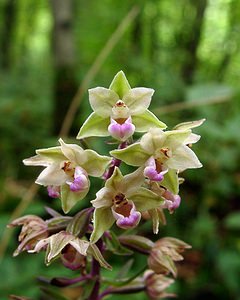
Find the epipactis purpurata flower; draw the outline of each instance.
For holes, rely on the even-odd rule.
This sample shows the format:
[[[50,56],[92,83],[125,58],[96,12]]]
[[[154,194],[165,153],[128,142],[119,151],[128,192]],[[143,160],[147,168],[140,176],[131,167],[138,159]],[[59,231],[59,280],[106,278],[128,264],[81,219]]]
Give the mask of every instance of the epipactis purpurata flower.
[[[60,197],[61,199],[63,211],[66,213],[80,200],[84,198],[89,191],[90,183],[87,175],[98,177],[102,175],[112,159],[109,157],[100,155],[96,152],[92,150],[83,150],[80,146],[73,144],[67,144],[61,139],[59,139],[60,146],[49,148],[36,150],[37,155],[27,159],[23,159],[23,163],[26,165],[35,166],[44,166],[45,168],[40,174],[35,182],[38,184],[43,185],[48,187],[48,195],[54,198]]]
[[[101,237],[103,233],[111,227],[115,221],[117,226],[124,229],[133,228],[137,226],[140,220],[142,211],[146,211],[153,208],[158,207],[164,202],[161,197],[149,190],[140,186],[144,183],[144,178],[142,174],[142,168],[137,169],[136,171],[130,174],[123,176],[119,168],[115,167],[113,175],[106,181],[105,185],[96,195],[96,199],[91,202],[95,208],[94,215],[94,229],[91,238],[91,242],[96,242]]]
[[[149,127],[166,128],[166,125],[162,122],[152,113],[148,110],[154,90],[152,89],[143,87],[131,88],[125,75],[121,70],[116,75],[110,85],[109,89],[102,87],[97,87],[89,90],[89,102],[94,112],[90,115],[81,128],[77,137],[80,139],[91,136],[106,136],[110,135],[116,139],[122,141],[126,141],[135,131],[140,132],[146,132]]]

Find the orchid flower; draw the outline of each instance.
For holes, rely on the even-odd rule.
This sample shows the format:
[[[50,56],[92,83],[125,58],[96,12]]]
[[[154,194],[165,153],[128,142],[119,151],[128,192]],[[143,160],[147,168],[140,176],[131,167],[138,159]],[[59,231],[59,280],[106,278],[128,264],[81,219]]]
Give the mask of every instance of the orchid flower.
[[[61,139],[59,139],[60,146],[44,149],[36,150],[37,155],[33,157],[23,160],[25,165],[36,166],[44,166],[45,168],[38,177],[36,181],[37,184],[43,185],[48,187],[48,192],[49,196],[56,198],[60,197],[61,199],[63,211],[66,213],[80,200],[84,198],[89,191],[90,183],[87,175],[98,177],[102,175],[110,162],[111,158],[97,154],[94,150],[83,150],[80,146],[73,144],[67,144]]]
[[[181,124],[175,129],[171,131],[164,131],[159,128],[151,128],[147,133],[143,135],[140,141],[124,149],[110,151],[113,156],[124,161],[125,162],[130,165],[137,166],[145,165],[144,171],[144,175],[152,181],[162,181],[166,173],[171,169],[181,171],[190,168],[200,168],[202,165],[195,154],[190,148],[189,145],[197,142],[200,138],[200,136],[192,133],[191,128],[201,125],[204,120],[203,120]]]
[[[89,102],[94,112],[90,115],[81,128],[77,137],[80,139],[91,136],[106,136],[110,135],[120,141],[126,141],[135,131],[140,132],[146,132],[149,127],[166,128],[165,124],[158,120],[156,116],[148,110],[154,90],[152,89],[143,87],[131,88],[126,78],[124,73],[121,71],[117,73],[108,89],[103,87],[97,87],[89,90]]]
[[[130,174],[123,176],[119,168],[115,167],[113,175],[106,181],[105,185],[96,195],[96,199],[91,202],[95,208],[94,215],[94,229],[91,238],[91,242],[96,242],[101,237],[103,233],[111,227],[115,221],[117,226],[124,229],[133,228],[137,226],[141,217],[141,212],[158,207],[163,203],[162,198],[153,192],[141,186],[144,181],[141,168]]]

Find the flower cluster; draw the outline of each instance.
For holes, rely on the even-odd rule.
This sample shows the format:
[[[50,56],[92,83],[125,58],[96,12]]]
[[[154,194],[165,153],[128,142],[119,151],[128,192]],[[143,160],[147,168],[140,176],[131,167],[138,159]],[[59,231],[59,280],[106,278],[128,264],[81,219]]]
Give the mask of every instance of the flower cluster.
[[[145,237],[135,234],[129,235],[127,229],[134,229],[136,234],[140,225],[148,219],[152,220],[153,232],[157,234],[160,222],[165,223],[164,211],[174,212],[180,206],[179,185],[184,180],[179,176],[185,169],[202,167],[196,155],[190,147],[201,138],[191,130],[201,125],[204,120],[182,123],[177,125],[171,130],[166,130],[167,126],[148,110],[154,91],[153,89],[141,87],[131,88],[124,74],[121,70],[114,78],[109,88],[97,87],[89,90],[89,101],[93,111],[81,127],[76,139],[83,139],[94,136],[102,137],[111,136],[118,148],[110,151],[109,156],[101,155],[90,149],[84,149],[76,144],[68,144],[59,138],[59,146],[36,150],[36,156],[22,160],[24,164],[30,166],[40,166],[45,167],[36,180],[37,184],[45,186],[50,197],[60,199],[63,212],[67,215],[74,206],[75,210],[79,201],[84,201],[85,209],[81,210],[74,216],[67,216],[47,208],[51,218],[45,221],[36,216],[26,216],[12,222],[9,226],[23,226],[19,238],[20,244],[15,252],[15,256],[24,250],[33,253],[46,251],[45,263],[48,265],[58,257],[64,266],[73,270],[80,270],[82,275],[74,279],[55,278],[49,284],[64,286],[82,282],[89,283],[94,279],[96,284],[88,286],[90,290],[88,299],[101,299],[110,294],[145,290],[152,300],[174,295],[164,291],[174,280],[165,276],[171,274],[175,277],[177,273],[175,262],[183,259],[180,253],[191,246],[175,238],[162,238],[154,243]],[[110,282],[108,288],[100,293],[100,266],[112,269],[104,257],[105,249],[120,255],[130,255],[136,251],[147,255],[146,266],[150,269],[142,275],[119,283]],[[88,195],[91,185],[91,176],[103,179],[103,187],[96,193],[96,197],[90,201]],[[122,162],[135,168],[133,172],[123,175],[121,169]],[[113,230],[113,223],[123,234],[116,236]],[[135,132],[142,133],[141,137],[135,140]],[[91,271],[89,266],[90,260],[92,264]]]

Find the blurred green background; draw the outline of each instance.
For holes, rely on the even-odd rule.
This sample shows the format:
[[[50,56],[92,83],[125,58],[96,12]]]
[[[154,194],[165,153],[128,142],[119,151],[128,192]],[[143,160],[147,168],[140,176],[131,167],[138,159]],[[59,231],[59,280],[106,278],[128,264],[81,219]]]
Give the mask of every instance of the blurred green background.
[[[35,149],[56,145],[59,134],[68,136],[66,141],[73,141],[82,123],[91,111],[88,102],[87,89],[96,86],[108,87],[114,75],[122,68],[133,87],[142,86],[154,88],[155,92],[151,106],[152,111],[171,128],[178,123],[203,118],[208,120],[196,132],[202,135],[202,139],[194,148],[204,166],[198,170],[187,170],[183,175],[186,180],[181,189],[182,205],[173,215],[167,215],[168,224],[160,229],[160,236],[171,236],[182,239],[194,247],[186,253],[184,262],[179,265],[179,276],[171,290],[179,295],[178,299],[227,299],[240,300],[240,294],[240,140],[240,85],[240,0],[132,0],[126,1],[98,0],[0,0],[0,7],[0,170],[0,202],[1,208],[0,227],[0,266],[1,270],[0,291],[1,299],[7,299],[8,294],[17,294],[39,299],[39,291],[35,277],[40,276],[75,275],[57,263],[45,268],[43,255],[22,255],[12,259],[12,254],[17,245],[18,230],[5,230],[10,218],[26,214],[37,214],[46,218],[44,206],[48,205],[60,210],[59,201],[49,199],[42,187],[31,200],[34,188],[29,189],[40,170],[23,166],[22,159],[33,155]],[[70,127],[60,128],[75,94],[77,113],[72,113],[68,119]],[[88,142],[102,154],[110,149],[103,142],[93,138]],[[100,184],[96,180],[88,197],[92,200]],[[121,257],[113,257],[112,265],[121,265],[125,259]],[[140,255],[132,267],[139,269],[144,258]],[[145,294],[138,294],[131,299],[146,299]],[[152,235],[150,226],[144,228],[146,234]]]

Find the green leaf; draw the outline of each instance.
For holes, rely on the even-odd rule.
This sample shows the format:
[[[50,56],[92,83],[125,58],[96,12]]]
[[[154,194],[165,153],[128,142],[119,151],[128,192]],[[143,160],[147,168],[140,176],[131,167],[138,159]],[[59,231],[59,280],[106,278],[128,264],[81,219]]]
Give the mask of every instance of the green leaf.
[[[95,209],[93,219],[94,227],[93,231],[91,235],[90,242],[95,243],[99,240],[105,231],[109,229],[113,224],[115,220],[112,214],[111,208],[107,207],[101,207],[103,208],[99,208]]]
[[[117,73],[114,78],[110,85],[109,89],[112,90],[118,94],[120,99],[122,99],[125,94],[131,89],[130,85],[123,71],[121,71]]]
[[[87,119],[82,126],[77,136],[77,139],[82,139],[87,137],[96,136],[109,136],[108,127],[110,123],[110,118],[108,117],[105,118],[98,115],[94,112],[87,118]]]
[[[88,249],[88,253],[91,254],[94,258],[94,259],[98,261],[101,266],[107,269],[112,270],[112,268],[107,262],[102,255],[99,249],[96,245],[97,244],[90,244]]]
[[[140,166],[144,164],[149,158],[151,156],[145,151],[144,151],[140,145],[140,143],[136,143],[131,145],[126,148],[118,150],[114,150],[110,152],[111,155],[121,160],[130,165],[135,166]]]
[[[44,294],[44,299],[49,300],[69,300],[66,297],[62,296],[61,292],[59,292],[59,289],[56,289],[52,287],[40,287],[40,288]]]
[[[92,292],[95,286],[95,285],[97,278],[93,278],[90,280],[88,280],[80,284],[80,286],[83,286],[82,290],[82,294],[81,295],[77,300],[87,300],[89,299]]]
[[[84,153],[85,154],[87,159],[85,163],[81,164],[81,167],[85,169],[89,175],[98,177],[102,175],[110,163],[111,162],[111,158],[107,156],[102,156],[100,155],[96,152],[92,150],[85,150]]]
[[[117,279],[121,279],[125,277],[126,277],[127,274],[130,270],[131,269],[134,262],[134,259],[132,258],[130,259],[122,266],[118,272],[116,277]]]
[[[238,230],[240,230],[240,211],[236,212],[234,212],[229,214],[225,219],[224,221],[224,225],[229,229]]]
[[[72,192],[70,189],[69,185],[66,184],[61,186],[61,203],[64,213],[68,213],[71,209],[74,206],[87,195],[87,192],[88,194],[90,183],[88,187],[88,188],[82,191],[78,192]]]
[[[139,115],[136,115],[132,116],[132,123],[135,125],[137,133],[138,132],[145,132],[149,130],[149,128],[158,128],[165,129],[167,126],[156,117],[152,112],[147,109],[145,112]]]
[[[179,192],[179,186],[178,175],[176,170],[170,169],[164,176],[164,178],[162,182],[161,180],[161,185],[167,189],[175,195],[177,195]]]
[[[141,187],[133,194],[131,196],[129,200],[132,200],[136,206],[137,210],[143,212],[141,211],[146,211],[151,209],[159,207],[163,202],[163,199],[159,196],[153,192],[145,188]]]

